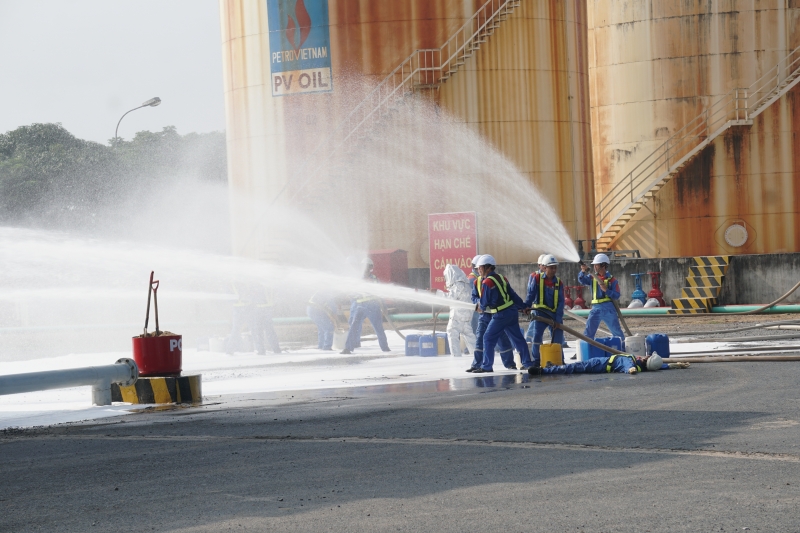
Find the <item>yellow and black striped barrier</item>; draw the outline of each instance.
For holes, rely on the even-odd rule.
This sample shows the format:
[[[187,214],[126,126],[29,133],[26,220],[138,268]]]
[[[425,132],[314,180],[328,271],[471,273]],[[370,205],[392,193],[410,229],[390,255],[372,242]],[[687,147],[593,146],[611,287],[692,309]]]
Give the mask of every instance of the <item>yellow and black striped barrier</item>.
[[[723,280],[729,264],[729,256],[698,256],[692,258],[693,263],[689,268],[689,275],[686,280],[688,286],[681,289],[681,297],[672,300],[672,308],[668,314],[693,314],[710,312],[721,292]]]
[[[112,401],[136,404],[196,403],[200,403],[202,399],[201,382],[201,374],[173,377],[140,377],[133,386],[121,386],[113,383],[111,389],[112,395]]]

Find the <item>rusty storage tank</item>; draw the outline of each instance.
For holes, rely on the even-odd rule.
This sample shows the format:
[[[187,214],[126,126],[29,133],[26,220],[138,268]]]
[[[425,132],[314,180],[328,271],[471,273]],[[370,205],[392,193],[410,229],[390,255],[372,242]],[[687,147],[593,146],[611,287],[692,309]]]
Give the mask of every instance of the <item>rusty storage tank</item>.
[[[324,203],[330,190],[347,186],[331,160],[311,176],[297,180],[297,167],[309,168],[327,145],[331,132],[343,132],[347,142],[360,142],[358,136],[370,137],[372,131],[363,127],[353,135],[346,134],[360,121],[381,122],[370,115],[351,115],[378,82],[407,68],[400,65],[416,50],[437,50],[480,11],[508,3],[514,7],[451,76],[416,77],[408,91],[414,91],[471,126],[522,170],[542,191],[563,220],[573,240],[591,238],[594,222],[585,7],[583,0],[403,0],[388,2],[357,0],[220,0],[230,182],[232,193],[234,254],[268,258],[270,252],[262,246],[266,232],[281,230],[261,223],[264,208],[292,200],[316,214],[315,224],[324,226],[319,214],[331,207]],[[459,209],[458,205],[426,200],[424,190],[411,201],[385,202],[380,209],[363,209],[369,220],[345,230],[325,224],[325,231],[341,244],[364,242],[369,249],[401,248],[409,251],[409,267],[427,266],[427,213]],[[374,183],[363,183],[360,197],[351,199],[354,213],[379,192]],[[503,263],[531,261],[511,248],[494,252]],[[481,249],[490,246],[499,236],[479,231]],[[419,53],[413,65],[426,72],[429,53]],[[315,179],[320,186],[306,186]],[[313,29],[324,24],[324,32]]]
[[[599,249],[639,249],[643,256],[655,257],[800,251],[800,233],[796,232],[800,194],[800,165],[793,155],[800,147],[800,114],[797,88],[791,83],[800,64],[800,4],[789,2],[698,0],[630,1],[588,0],[590,91]]]

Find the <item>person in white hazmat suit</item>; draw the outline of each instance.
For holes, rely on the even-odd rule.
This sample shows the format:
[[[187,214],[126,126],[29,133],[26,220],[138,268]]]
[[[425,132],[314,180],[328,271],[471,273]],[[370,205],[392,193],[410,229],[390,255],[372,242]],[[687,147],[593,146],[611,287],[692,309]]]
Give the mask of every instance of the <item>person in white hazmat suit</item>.
[[[460,340],[462,336],[470,355],[474,354],[476,339],[471,323],[474,312],[471,308],[451,307],[449,321],[447,327],[447,332],[451,355],[455,357],[462,356]],[[465,302],[471,303],[472,286],[463,270],[451,264],[446,266],[444,273],[448,298]]]

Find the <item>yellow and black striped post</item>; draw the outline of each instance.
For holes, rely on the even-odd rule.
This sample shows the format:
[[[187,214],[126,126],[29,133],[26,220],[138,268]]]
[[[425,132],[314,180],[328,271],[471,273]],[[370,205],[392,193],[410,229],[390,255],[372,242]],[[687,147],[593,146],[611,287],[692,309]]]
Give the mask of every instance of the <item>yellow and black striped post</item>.
[[[693,258],[693,264],[689,268],[689,274],[686,278],[687,286],[681,289],[681,297],[672,300],[672,308],[669,314],[693,314],[710,312],[721,292],[723,280],[729,266],[729,256],[699,256]]]
[[[140,377],[134,385],[126,387],[112,384],[112,401],[136,404],[196,403],[200,403],[202,399],[201,382],[201,374],[175,377]]]

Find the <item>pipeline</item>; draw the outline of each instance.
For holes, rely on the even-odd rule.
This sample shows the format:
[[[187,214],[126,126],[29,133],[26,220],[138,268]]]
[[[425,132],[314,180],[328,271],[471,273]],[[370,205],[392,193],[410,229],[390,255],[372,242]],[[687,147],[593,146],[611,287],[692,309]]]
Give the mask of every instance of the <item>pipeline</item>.
[[[682,339],[674,342],[679,343],[721,342],[729,343],[746,342],[754,342],[780,340],[796,339],[800,337],[800,333],[793,333],[795,334],[778,335],[743,337],[725,338],[721,339],[717,338],[702,338]],[[710,333],[719,333],[717,332],[707,332]]]
[[[778,321],[755,324],[750,326],[746,326],[725,330],[719,330],[712,333],[716,334],[733,333],[750,330],[766,328],[764,329],[780,328],[789,325],[797,325],[800,329],[800,321],[796,320],[786,320],[784,321]],[[705,331],[693,331],[689,332],[681,332],[669,333],[670,337],[672,337],[706,335],[713,332]]]
[[[111,405],[112,401],[111,392],[111,383],[118,383],[124,386],[131,386],[137,381],[139,372],[136,364],[132,359],[122,358],[112,365],[48,371],[0,376],[0,395],[14,394],[91,385],[93,405]]]
[[[796,345],[784,345],[786,346],[760,347],[728,348],[730,349],[721,348],[716,350],[702,350],[691,352],[681,352],[675,354],[677,355],[694,355],[718,353],[758,352],[785,351],[789,350],[794,351],[800,350],[800,346]]]
[[[775,362],[800,361],[800,355],[738,355],[736,356],[684,357],[671,357],[663,360],[667,363],[680,363],[684,362],[693,363],[712,363],[735,362]]]

